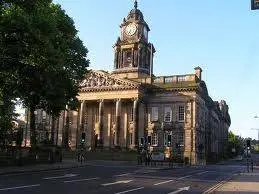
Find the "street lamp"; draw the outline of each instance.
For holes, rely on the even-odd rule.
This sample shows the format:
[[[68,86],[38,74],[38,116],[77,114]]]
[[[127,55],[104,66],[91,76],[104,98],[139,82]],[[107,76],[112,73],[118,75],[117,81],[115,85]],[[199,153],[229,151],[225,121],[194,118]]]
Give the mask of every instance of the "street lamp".
[[[250,130],[257,130],[258,132],[258,142],[259,140],[259,128],[253,128]],[[259,119],[259,117],[257,115],[253,117],[256,119]]]

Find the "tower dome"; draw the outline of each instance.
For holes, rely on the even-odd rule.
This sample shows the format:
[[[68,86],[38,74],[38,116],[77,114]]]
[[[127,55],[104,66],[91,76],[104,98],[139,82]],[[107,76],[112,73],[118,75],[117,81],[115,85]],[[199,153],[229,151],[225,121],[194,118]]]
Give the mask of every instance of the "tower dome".
[[[144,21],[143,13],[138,9],[138,4],[136,0],[135,0],[134,4],[134,8],[130,11],[127,17],[127,20],[131,20],[132,19],[142,21]]]

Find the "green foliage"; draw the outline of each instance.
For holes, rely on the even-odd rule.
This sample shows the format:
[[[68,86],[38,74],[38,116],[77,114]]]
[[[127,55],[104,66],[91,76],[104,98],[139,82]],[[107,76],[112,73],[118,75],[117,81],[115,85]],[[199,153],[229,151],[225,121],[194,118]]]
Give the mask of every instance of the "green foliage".
[[[55,117],[59,115],[60,111],[64,109],[66,104],[73,108],[77,108],[77,104],[78,84],[86,73],[89,62],[86,58],[88,52],[77,35],[77,31],[72,20],[59,5],[53,4],[51,0],[2,0],[0,6],[0,44],[0,89],[10,91],[8,95],[11,99],[19,97],[23,102],[26,107],[29,107],[31,114],[31,129],[33,135],[35,128],[34,123],[35,119],[33,113],[36,108],[42,108]]]
[[[0,102],[1,100],[0,109],[0,144],[2,143],[3,145],[3,140],[5,139],[6,133],[12,129],[12,126],[11,121],[18,115],[14,114],[14,102],[10,100],[7,95],[5,95],[2,93],[0,93]]]
[[[233,132],[229,131],[228,136],[228,144],[227,153],[228,157],[234,157],[238,155],[243,154],[244,148],[244,142],[245,142],[243,138],[239,136],[236,136]],[[232,149],[235,149],[235,152],[232,151]]]

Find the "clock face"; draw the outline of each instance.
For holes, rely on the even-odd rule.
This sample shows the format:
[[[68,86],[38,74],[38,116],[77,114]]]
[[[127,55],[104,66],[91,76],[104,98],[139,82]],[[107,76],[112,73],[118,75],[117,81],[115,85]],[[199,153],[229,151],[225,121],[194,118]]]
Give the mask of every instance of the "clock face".
[[[134,35],[137,29],[137,26],[134,24],[130,24],[126,27],[125,32],[128,36],[130,36]]]

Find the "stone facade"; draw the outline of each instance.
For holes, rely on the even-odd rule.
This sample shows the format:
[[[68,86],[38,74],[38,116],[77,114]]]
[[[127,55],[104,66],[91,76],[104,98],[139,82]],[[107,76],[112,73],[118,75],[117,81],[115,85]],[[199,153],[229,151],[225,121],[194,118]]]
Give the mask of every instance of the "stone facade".
[[[68,146],[74,149],[79,147],[82,134],[86,136],[85,147],[93,149],[100,147],[106,149],[119,148],[128,150],[142,148],[147,149],[153,152],[162,152],[173,157],[177,157],[184,161],[184,157],[192,164],[203,164],[213,156],[217,159],[222,156],[227,139],[228,130],[230,125],[230,118],[228,112],[228,107],[225,101],[215,102],[209,96],[205,82],[202,79],[202,69],[198,66],[192,74],[167,76],[155,76],[153,73],[153,57],[155,50],[154,45],[148,42],[148,33],[150,30],[144,19],[142,12],[137,8],[137,2],[135,6],[121,24],[121,37],[119,37],[114,46],[114,71],[110,73],[103,71],[90,71],[80,85],[80,92],[78,98],[82,104],[77,111],[66,110],[62,112],[60,118],[54,122],[55,129],[54,140],[58,146],[68,141]],[[38,116],[38,123],[42,117]]]

